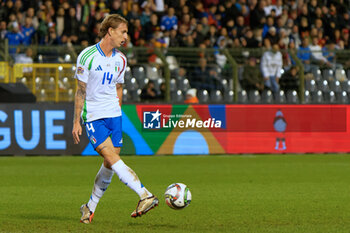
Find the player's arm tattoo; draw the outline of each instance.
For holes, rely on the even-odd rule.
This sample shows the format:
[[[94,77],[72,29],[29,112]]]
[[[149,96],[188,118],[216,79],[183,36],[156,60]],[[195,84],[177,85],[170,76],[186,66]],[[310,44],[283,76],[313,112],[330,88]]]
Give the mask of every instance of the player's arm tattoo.
[[[80,116],[84,103],[86,95],[86,83],[83,82],[78,80],[78,84],[75,96],[75,101],[74,116],[73,123],[78,122],[80,122]]]

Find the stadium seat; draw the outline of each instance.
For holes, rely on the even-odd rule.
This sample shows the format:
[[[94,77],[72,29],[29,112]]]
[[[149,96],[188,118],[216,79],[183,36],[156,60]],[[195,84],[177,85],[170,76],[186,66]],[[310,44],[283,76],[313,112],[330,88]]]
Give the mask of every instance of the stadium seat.
[[[248,97],[249,103],[256,104],[260,103],[261,99],[260,95],[258,90],[250,90],[248,93]]]
[[[123,103],[128,101],[129,100],[128,91],[127,89],[123,89],[123,93],[122,100]]]
[[[185,92],[189,89],[191,88],[189,82],[189,80],[187,79],[181,79],[183,80],[179,80],[177,83],[177,87],[178,89],[183,91],[184,92]]]
[[[65,54],[64,58],[64,62],[67,63],[71,63],[72,61],[70,54]]]
[[[324,81],[321,81],[317,84],[319,84],[319,88],[317,88],[323,92],[329,92],[330,90],[328,85],[328,81],[326,80],[322,80]]]
[[[184,96],[182,91],[180,90],[174,90],[176,91],[172,91],[170,92],[171,96],[171,101],[174,103],[182,103],[184,100]]]
[[[27,78],[26,77],[22,77],[20,80],[20,82],[24,84],[25,85],[27,85]]]
[[[290,91],[292,90],[288,91],[287,91],[286,95],[287,103],[291,104],[295,104],[299,103],[299,100],[297,91],[294,90]]]
[[[273,102],[273,95],[271,91],[272,90],[264,90],[261,95],[262,104],[263,103],[268,104],[272,104]]]
[[[336,80],[340,81],[344,81],[347,80],[346,73],[344,69],[336,69],[335,74],[335,76]]]
[[[311,79],[313,80],[305,80],[305,90],[307,90],[311,92],[316,92],[317,90],[317,88],[315,80]]]
[[[234,92],[231,90],[228,90],[224,91],[224,101],[227,103],[232,103],[234,99]]]
[[[178,63],[175,56],[166,56],[166,60],[169,66],[169,69],[172,71],[178,69],[179,67]]]
[[[240,91],[238,93],[238,102],[240,103],[247,104],[249,103],[248,100],[247,92],[244,90]]]
[[[330,80],[334,79],[334,74],[333,70],[329,69],[325,69],[324,71],[323,69],[322,75],[324,80]]]
[[[130,90],[128,91],[133,91],[139,89],[139,88],[136,78],[131,78],[130,80],[126,80],[126,89]]]
[[[165,80],[162,78],[160,78],[156,80],[155,79],[154,84],[155,88],[157,92],[160,92],[160,85],[163,83],[165,83]]]
[[[319,90],[313,94],[312,97],[312,102],[318,104],[322,104],[324,101],[323,95],[321,90]]]
[[[229,86],[227,80],[226,79],[221,79],[223,80],[220,80],[222,88],[223,86],[223,91],[229,90]]]
[[[323,92],[324,101],[327,103],[331,103],[332,104],[336,103],[336,99],[335,92],[333,91],[329,91],[331,92]]]
[[[336,93],[341,92],[342,90],[340,84],[341,83],[337,80],[335,81],[330,81],[329,84],[330,90],[335,92]]]
[[[35,78],[35,82],[36,88],[34,89],[38,90],[42,89],[43,84],[42,79],[41,77],[37,77]]]
[[[215,90],[217,91],[212,91],[210,94],[210,101],[214,103],[221,103],[223,101],[223,97],[221,91],[219,90]]]
[[[171,79],[170,82],[170,91],[174,91],[177,90],[176,81],[175,79]]]
[[[55,90],[55,78],[54,77],[50,77],[48,81],[45,86],[45,88],[51,90]]]
[[[160,75],[157,68],[153,66],[147,65],[146,67],[146,71],[147,77],[151,80],[156,80],[162,77]]]
[[[275,98],[275,102],[279,104],[283,104],[286,103],[286,99],[285,92],[282,90],[281,90],[276,94]]]
[[[311,70],[313,75],[316,80],[321,80],[322,78],[322,74],[320,69],[315,70],[317,69],[313,69]]]
[[[138,80],[138,84],[139,88],[143,89],[142,88],[149,82],[149,79],[147,78],[143,79]]]
[[[146,72],[143,66],[136,66],[132,68],[132,73],[133,77],[137,79],[138,80],[147,78],[146,77]]]
[[[309,104],[312,103],[312,99],[311,96],[310,91],[306,90],[304,93],[304,102],[305,104]]]
[[[75,97],[75,94],[73,89],[71,87],[69,90],[68,88],[67,96],[67,100],[70,102],[74,101]]]
[[[141,101],[140,100],[140,96],[142,91],[141,89],[137,89],[133,90],[129,90],[130,96],[132,101],[137,102]]]
[[[337,102],[341,104],[348,104],[349,102],[348,96],[346,91],[341,91],[343,92],[336,93]]]
[[[41,89],[39,92],[39,94],[37,96],[37,100],[41,102],[43,101],[47,101],[47,97],[46,90],[45,89]]]
[[[341,82],[342,90],[348,92],[346,93],[350,93],[350,80],[347,80],[349,81]]]
[[[127,66],[125,72],[124,80],[125,79],[131,79],[132,78],[132,74],[131,69],[129,66]]]
[[[209,94],[207,90],[200,90],[197,92],[197,96],[200,103],[207,103],[209,99]]]
[[[69,77],[64,77],[62,80],[64,87],[65,85],[68,89],[71,85],[68,78]]]

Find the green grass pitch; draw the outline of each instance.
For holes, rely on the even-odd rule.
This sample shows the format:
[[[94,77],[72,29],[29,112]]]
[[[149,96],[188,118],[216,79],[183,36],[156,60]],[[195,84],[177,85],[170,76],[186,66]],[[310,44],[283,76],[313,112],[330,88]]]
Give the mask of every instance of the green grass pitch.
[[[89,199],[95,175],[102,161],[99,157],[58,156],[52,157],[0,157],[0,232],[211,232],[303,232],[307,233],[318,232],[350,232],[350,155],[258,155],[254,156],[126,156],[122,159],[136,172],[145,186],[160,198],[160,205],[141,218],[133,219],[130,214],[137,204],[138,197],[114,176],[112,182],[96,210],[94,221],[89,226],[79,223],[79,206]],[[173,210],[166,206],[163,196],[166,187],[173,182],[182,182],[188,185],[192,193],[193,200],[190,206],[182,210]]]

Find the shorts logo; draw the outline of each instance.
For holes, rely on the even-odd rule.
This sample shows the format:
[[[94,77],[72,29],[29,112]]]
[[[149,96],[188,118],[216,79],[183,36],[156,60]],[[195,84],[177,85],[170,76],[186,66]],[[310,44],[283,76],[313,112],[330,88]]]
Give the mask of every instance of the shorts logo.
[[[91,134],[90,140],[92,144],[96,144],[97,142],[96,138],[92,135]]]
[[[84,72],[84,71],[83,67],[78,67],[77,72],[77,74],[83,74]]]
[[[123,143],[123,139],[122,138],[119,142],[119,144],[122,144]]]
[[[162,113],[159,112],[159,108],[156,112],[144,112],[143,115],[143,128],[148,129],[160,129],[161,127],[161,117]]]

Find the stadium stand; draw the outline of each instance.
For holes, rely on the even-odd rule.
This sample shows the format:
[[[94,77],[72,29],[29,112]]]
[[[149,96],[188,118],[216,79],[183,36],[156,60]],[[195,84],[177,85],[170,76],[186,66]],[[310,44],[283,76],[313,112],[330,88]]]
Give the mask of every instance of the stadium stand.
[[[192,81],[198,78],[199,61],[206,60],[205,74],[208,81],[196,86],[199,101],[205,103],[285,103],[349,103],[350,84],[348,80],[350,76],[350,47],[349,34],[350,24],[349,13],[350,1],[270,1],[264,0],[254,1],[216,0],[190,1],[186,0],[161,0],[166,10],[159,12],[157,7],[158,1],[151,0],[147,1],[116,0],[106,1],[33,1],[17,0],[15,5],[8,1],[0,1],[0,72],[0,82],[22,82],[38,97],[37,101],[72,101],[76,84],[73,78],[77,54],[84,48],[99,41],[97,34],[99,25],[106,14],[117,13],[128,19],[130,39],[121,50],[128,58],[125,80],[126,85],[125,102],[141,101],[138,94],[149,80],[154,80],[156,90],[160,95],[162,83],[167,83],[171,96],[170,100],[177,103],[183,101],[186,91],[194,87]],[[273,95],[268,88],[252,90],[242,90],[242,72],[250,57],[254,58],[259,68],[262,55],[274,42],[278,43],[283,59],[283,69],[279,72],[287,74],[291,67],[298,67],[298,88],[290,91],[286,90]],[[27,58],[32,59],[33,65],[22,65],[29,44],[34,53]],[[304,46],[308,44],[322,49],[318,52]],[[298,57],[310,59],[305,66],[301,63]],[[322,57],[327,60],[320,64],[313,54],[317,54],[317,58]],[[300,43],[308,38],[310,43]]]

